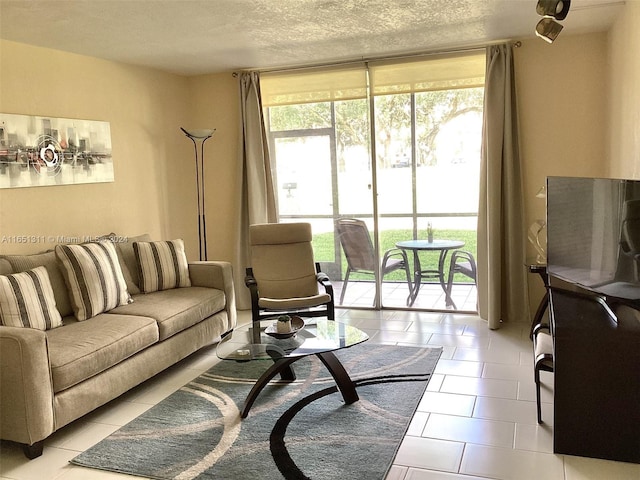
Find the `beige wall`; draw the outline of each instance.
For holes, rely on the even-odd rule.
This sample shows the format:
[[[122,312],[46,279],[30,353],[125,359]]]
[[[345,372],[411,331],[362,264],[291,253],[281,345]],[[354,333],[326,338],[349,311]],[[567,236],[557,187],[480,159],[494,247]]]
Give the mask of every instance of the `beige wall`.
[[[640,2],[632,1],[625,4],[624,9],[610,33],[609,42],[610,99],[609,112],[610,120],[609,139],[609,153],[610,163],[609,176],[616,178],[629,178],[640,179]]]
[[[14,243],[11,237],[24,235],[84,237],[113,232],[126,235],[148,232],[157,238],[175,237],[186,232],[185,206],[191,191],[192,172],[190,142],[177,130],[188,118],[188,80],[183,77],[73,54],[0,40],[0,111],[6,113],[101,120],[110,122],[115,175],[115,181],[110,183],[9,189],[0,190],[0,242],[0,253],[43,250],[52,246],[47,241],[23,245]],[[195,234],[188,238],[190,247],[196,245]]]
[[[516,77],[519,108],[520,133],[525,205],[525,224],[527,228],[537,219],[546,219],[546,204],[544,199],[536,198],[536,193],[545,184],[547,176],[604,176],[607,172],[606,138],[607,124],[607,73],[604,67],[607,63],[607,38],[606,33],[574,36],[562,35],[551,45],[537,38],[524,40],[521,47],[515,50]],[[533,313],[544,292],[542,281],[537,275],[529,275],[529,301]],[[535,252],[528,243],[528,255],[535,259]]]
[[[190,124],[195,128],[216,128],[215,134],[205,145],[206,208],[209,258],[233,261],[236,254],[236,235],[239,219],[239,193],[240,185],[238,180],[239,112],[238,100],[239,96],[237,79],[232,76],[231,72],[221,74],[197,76],[189,79],[190,97],[192,103],[190,107],[191,115]],[[196,205],[194,197],[192,210],[195,214]]]
[[[155,238],[184,238],[189,259],[198,259],[195,166],[193,144],[178,128],[216,128],[216,133],[205,145],[206,206],[209,259],[233,260],[237,211],[236,207],[238,130],[237,81],[230,73],[189,78],[103,60],[0,40],[0,112],[110,121],[115,175],[115,181],[110,183],[10,189],[0,189],[0,254],[41,251],[52,247],[54,243],[42,242],[19,244],[12,241],[14,237],[88,237],[113,232],[127,236],[148,232]]]

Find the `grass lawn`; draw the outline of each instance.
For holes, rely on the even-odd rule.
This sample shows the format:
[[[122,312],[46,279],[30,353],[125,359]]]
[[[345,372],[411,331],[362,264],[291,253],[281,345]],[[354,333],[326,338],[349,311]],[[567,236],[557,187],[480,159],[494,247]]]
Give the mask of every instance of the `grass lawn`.
[[[477,236],[475,231],[469,230],[435,230],[434,239],[447,239],[464,241],[465,245],[462,249],[470,252],[477,258]],[[324,262],[334,262],[334,232],[315,234],[313,238],[314,255],[317,261]],[[389,249],[394,249],[396,242],[412,239],[412,230],[385,230],[380,233],[381,256]],[[423,269],[431,269],[436,270],[438,265],[439,252],[426,252],[420,252],[420,262]],[[385,277],[384,281],[405,281],[404,271],[397,271],[389,274]],[[454,278],[455,282],[472,283],[471,279],[463,275],[457,274]],[[358,274],[352,274],[350,279],[372,279],[372,275]],[[347,268],[347,263],[343,253],[341,251],[342,269],[343,277]],[[426,230],[418,231],[418,239],[427,239]],[[409,263],[413,272],[413,255],[409,254]],[[448,255],[445,271],[445,279],[448,272]]]

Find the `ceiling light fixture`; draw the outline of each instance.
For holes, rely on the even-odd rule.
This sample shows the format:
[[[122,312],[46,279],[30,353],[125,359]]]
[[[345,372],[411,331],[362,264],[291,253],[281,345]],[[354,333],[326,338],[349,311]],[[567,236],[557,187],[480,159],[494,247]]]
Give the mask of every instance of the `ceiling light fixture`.
[[[536,12],[543,17],[538,23],[535,31],[536,35],[551,44],[562,31],[563,27],[557,20],[561,21],[565,19],[570,9],[571,0],[538,0],[536,8]]]

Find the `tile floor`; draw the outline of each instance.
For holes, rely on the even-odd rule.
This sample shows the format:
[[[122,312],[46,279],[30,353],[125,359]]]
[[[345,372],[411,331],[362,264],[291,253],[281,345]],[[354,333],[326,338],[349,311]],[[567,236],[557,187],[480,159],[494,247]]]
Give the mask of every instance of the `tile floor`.
[[[552,374],[543,372],[543,417],[548,423],[537,426],[532,368],[531,343],[528,338],[528,324],[508,324],[498,331],[489,331],[484,321],[473,315],[395,311],[338,310],[339,318],[368,332],[373,343],[444,346],[444,353],[400,448],[387,480],[475,480],[484,479],[521,480],[640,480],[640,465],[552,454]],[[46,441],[43,457],[27,462],[19,447],[5,442],[0,445],[0,478],[4,480],[123,480],[138,478],[72,466],[68,461],[146,410],[217,362],[214,347],[204,349],[106,406],[54,434]],[[248,321],[248,316],[243,311],[240,321]]]
[[[342,306],[349,307],[360,307],[371,308],[373,304],[375,284],[369,281],[349,281]],[[446,306],[444,292],[439,283],[428,283],[424,282],[421,286],[418,296],[412,307],[418,309],[445,310],[454,310]],[[408,295],[408,288],[406,282],[382,282],[382,304],[388,308],[406,308],[406,302]],[[477,297],[477,290],[474,284],[468,283],[457,283],[452,286],[451,296],[457,309],[461,311],[476,311]],[[339,298],[344,284],[340,281],[331,281],[334,287],[336,298]]]

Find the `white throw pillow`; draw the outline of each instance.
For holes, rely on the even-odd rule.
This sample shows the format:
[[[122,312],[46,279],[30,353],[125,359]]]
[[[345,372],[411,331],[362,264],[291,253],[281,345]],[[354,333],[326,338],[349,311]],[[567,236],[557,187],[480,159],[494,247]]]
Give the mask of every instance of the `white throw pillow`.
[[[62,326],[62,318],[56,306],[53,290],[47,270],[43,265],[31,270],[14,274],[0,276],[0,324],[7,326],[33,328],[41,330],[47,330]]]
[[[80,321],[88,319],[121,305],[132,303],[118,259],[115,247],[111,241],[100,241],[100,242],[72,245],[59,245],[55,247],[56,255],[64,267],[65,277],[70,294],[75,316]]]
[[[140,283],[139,285],[142,292],[147,293],[180,287],[187,287],[191,286],[188,268],[188,264],[184,248],[184,243],[182,239],[169,241],[147,242],[134,242],[133,246],[139,270]]]

